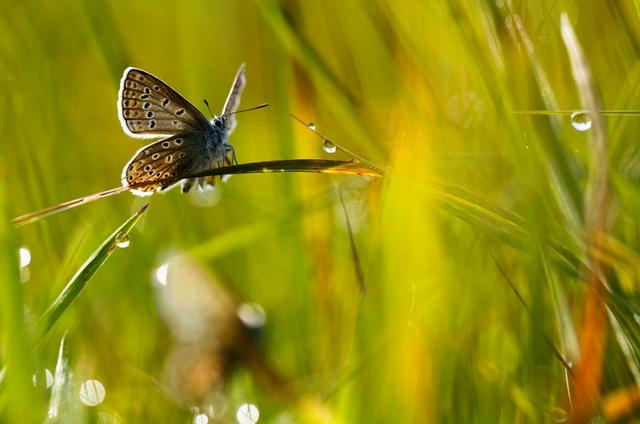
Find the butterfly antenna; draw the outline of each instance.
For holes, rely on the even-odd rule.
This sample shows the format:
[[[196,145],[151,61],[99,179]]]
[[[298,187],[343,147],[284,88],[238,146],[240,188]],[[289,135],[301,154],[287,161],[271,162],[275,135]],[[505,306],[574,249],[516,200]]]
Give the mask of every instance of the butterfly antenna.
[[[266,103],[264,103],[253,107],[242,109],[241,109],[225,114],[225,116],[227,116],[243,112],[246,112],[255,110],[267,107],[270,104]]]
[[[208,99],[203,99],[203,101],[205,104],[210,114],[212,119],[214,118],[214,116],[210,108],[210,106],[207,100]]]

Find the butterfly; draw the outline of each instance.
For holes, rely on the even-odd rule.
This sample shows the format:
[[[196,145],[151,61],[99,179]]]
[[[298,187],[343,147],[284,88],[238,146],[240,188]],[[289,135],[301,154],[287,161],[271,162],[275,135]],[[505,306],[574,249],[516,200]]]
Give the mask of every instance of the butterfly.
[[[141,69],[129,67],[123,72],[118,95],[118,115],[124,132],[131,137],[140,138],[162,138],[138,150],[122,170],[121,179],[123,186],[147,182],[152,183],[129,190],[134,194],[140,196],[148,196],[157,191],[165,191],[179,183],[151,182],[199,172],[236,163],[235,150],[227,141],[236,125],[235,113],[240,103],[240,97],[246,83],[243,63],[238,70],[220,115],[213,116],[210,121],[192,104],[167,84],[153,75]],[[192,179],[184,179],[180,181],[182,192],[187,193],[196,181]],[[201,189],[214,183],[214,177],[200,177],[197,182]]]

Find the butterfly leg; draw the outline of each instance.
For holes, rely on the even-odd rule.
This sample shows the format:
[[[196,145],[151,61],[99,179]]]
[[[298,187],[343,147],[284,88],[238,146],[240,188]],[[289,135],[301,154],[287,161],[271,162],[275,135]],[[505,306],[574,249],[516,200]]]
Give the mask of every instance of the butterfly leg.
[[[228,163],[231,165],[238,165],[238,162],[236,156],[235,150],[233,146],[229,144],[224,144],[225,154],[225,164]],[[230,162],[227,158],[230,153],[231,155],[231,160]]]

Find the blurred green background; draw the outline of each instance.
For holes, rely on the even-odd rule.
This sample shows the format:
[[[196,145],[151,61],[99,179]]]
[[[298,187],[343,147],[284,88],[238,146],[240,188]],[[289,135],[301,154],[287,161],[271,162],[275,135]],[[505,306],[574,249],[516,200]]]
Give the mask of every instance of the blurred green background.
[[[253,403],[260,411],[260,422],[288,423],[299,422],[556,422],[566,420],[572,406],[566,364],[578,361],[588,266],[595,256],[607,267],[607,317],[601,397],[592,399],[596,415],[605,422],[633,417],[640,380],[638,285],[640,234],[638,117],[613,115],[604,118],[609,182],[608,221],[596,249],[589,243],[586,228],[591,210],[584,206],[590,177],[592,130],[578,131],[567,114],[547,116],[515,113],[526,109],[584,110],[561,34],[561,13],[565,11],[585,53],[603,110],[637,110],[640,87],[640,20],[634,1],[394,1],[390,0],[126,2],[77,0],[9,2],[0,3],[0,119],[1,292],[0,363],[9,371],[0,388],[0,422],[41,422],[46,418],[52,390],[31,382],[31,374],[55,369],[61,339],[65,331],[73,398],[60,404],[74,409],[82,381],[97,379],[107,392],[99,406],[83,408],[79,422],[192,422],[199,413],[207,414],[212,422],[234,422],[239,405]],[[270,102],[270,108],[238,115],[238,127],[230,139],[241,162],[298,158],[350,159],[345,154],[323,152],[322,140],[290,118],[290,112],[312,123],[333,141],[389,170],[386,178],[300,174],[237,175],[206,195],[183,195],[177,190],[152,197],[148,211],[130,234],[130,246],[116,250],[34,351],[30,330],[80,266],[111,233],[146,202],[127,193],[87,205],[17,229],[6,223],[15,216],[119,185],[121,168],[144,142],[124,135],[116,111],[118,83],[126,66],[137,66],[160,77],[204,111],[203,97],[219,112],[238,65],[244,61],[248,80],[241,106]],[[255,353],[296,391],[285,395],[261,380],[254,368],[240,364],[215,399],[182,397],[169,390],[166,375],[180,326],[162,314],[157,269],[178,252],[190,256],[189,271],[171,274],[169,285],[195,278],[206,281],[201,303],[176,314],[217,308],[223,316],[234,315],[214,300],[227,297],[261,307],[267,319]],[[361,291],[339,192],[343,196],[367,290]],[[202,320],[208,338],[216,340],[219,314]],[[625,393],[631,404],[612,410],[611,393]],[[32,261],[19,271],[16,252],[27,247]],[[186,355],[183,367],[197,361]]]

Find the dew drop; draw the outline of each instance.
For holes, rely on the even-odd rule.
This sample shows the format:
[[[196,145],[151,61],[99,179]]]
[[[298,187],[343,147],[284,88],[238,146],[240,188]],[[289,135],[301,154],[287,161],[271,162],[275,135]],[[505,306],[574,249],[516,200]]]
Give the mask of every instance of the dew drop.
[[[310,129],[315,131],[316,129],[316,124],[314,122],[310,122],[305,125]]]
[[[208,416],[206,414],[202,414],[202,413],[195,416],[193,422],[195,424],[208,424],[209,420]]]
[[[53,383],[53,375],[50,370],[45,368],[43,371],[39,371],[33,374],[32,379],[33,385],[36,387],[42,387],[47,389],[51,387]]]
[[[123,235],[118,235],[116,239],[116,246],[120,248],[127,248],[130,244],[130,240],[128,235],[126,234],[121,234]]]
[[[168,264],[162,264],[155,270],[154,275],[155,280],[158,284],[162,286],[166,286],[167,285],[168,275]]]
[[[96,406],[103,402],[105,397],[106,393],[105,389],[103,385],[100,381],[91,379],[86,381],[82,384],[80,388],[79,397],[82,403],[88,406]]]
[[[266,314],[264,310],[261,305],[253,303],[242,303],[237,310],[237,315],[240,319],[247,327],[256,329],[260,328],[264,326],[266,321]]]
[[[239,424],[254,424],[258,422],[260,414],[258,409],[256,405],[250,404],[243,404],[237,409],[236,416],[237,420]]]
[[[568,414],[567,413],[564,409],[556,406],[551,410],[554,422],[562,423],[567,421]]]
[[[590,114],[586,112],[573,112],[570,117],[571,121],[571,126],[578,131],[582,131],[582,132],[586,131],[590,129],[592,125],[592,120]]]
[[[31,261],[31,254],[29,249],[25,247],[21,247],[19,250],[19,259],[20,267],[25,267],[29,265]]]
[[[324,138],[322,147],[325,152],[328,153],[332,154],[336,152],[337,150],[337,146],[332,142],[328,139],[325,139]]]

